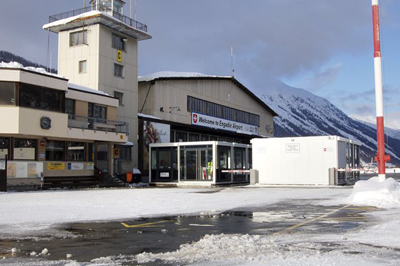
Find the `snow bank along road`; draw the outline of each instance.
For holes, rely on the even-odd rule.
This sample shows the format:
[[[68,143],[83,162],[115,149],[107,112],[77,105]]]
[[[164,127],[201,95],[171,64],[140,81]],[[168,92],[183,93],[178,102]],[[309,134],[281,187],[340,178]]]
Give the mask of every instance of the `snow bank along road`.
[[[0,193],[0,235],[2,239],[33,238],[50,236],[54,238],[73,237],[70,233],[58,229],[61,224],[96,221],[125,221],[147,217],[160,217],[182,215],[205,215],[210,216],[234,209],[255,209],[284,202],[290,202],[300,206],[311,205],[331,206],[344,204],[371,205],[386,209],[368,213],[368,226],[338,232],[316,233],[311,230],[290,230],[284,229],[278,234],[248,234],[244,232],[237,234],[209,234],[194,242],[184,244],[174,251],[161,253],[142,253],[137,255],[127,254],[94,259],[83,265],[104,265],[125,263],[129,264],[163,262],[171,264],[220,265],[262,265],[266,264],[283,265],[313,265],[317,264],[332,265],[375,265],[400,264],[399,244],[400,228],[398,220],[400,205],[398,183],[392,179],[378,187],[373,180],[352,188],[228,188],[215,193],[214,189],[147,189],[113,190],[56,191],[21,193]],[[78,262],[70,261],[49,261],[44,254],[34,260],[44,265],[62,265]],[[15,259],[0,260],[1,264],[16,263]],[[28,265],[33,261],[26,260],[17,262]]]

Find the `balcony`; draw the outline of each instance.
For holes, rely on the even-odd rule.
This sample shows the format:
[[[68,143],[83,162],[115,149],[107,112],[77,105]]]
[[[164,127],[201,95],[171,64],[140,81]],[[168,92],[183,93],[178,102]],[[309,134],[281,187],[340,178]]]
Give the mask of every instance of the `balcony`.
[[[110,132],[118,134],[119,133],[124,134],[128,136],[129,134],[129,123],[125,122],[102,119],[90,117],[80,116],[70,114],[68,117],[68,128],[78,128],[83,130],[87,129],[88,130],[101,131],[106,133]]]
[[[77,16],[84,13],[96,10],[102,12],[102,13],[110,15],[125,24],[133,28],[147,33],[147,25],[139,22],[124,15],[118,12],[114,11],[110,8],[104,5],[93,5],[95,6],[91,6],[84,8],[73,10],[50,16],[49,17],[49,23],[51,23],[60,20],[72,17]]]

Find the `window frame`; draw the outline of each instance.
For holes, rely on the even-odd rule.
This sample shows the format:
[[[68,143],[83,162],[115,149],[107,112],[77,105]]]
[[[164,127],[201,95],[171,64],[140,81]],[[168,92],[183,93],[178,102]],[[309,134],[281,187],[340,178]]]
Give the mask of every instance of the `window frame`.
[[[87,146],[85,142],[67,142],[67,161],[78,162],[83,162],[87,161],[86,158]],[[79,145],[83,144],[83,149],[80,149],[79,153],[72,152],[75,150],[79,150],[77,149],[73,149],[73,147],[82,147],[77,145],[75,146],[72,145],[74,144],[79,144]],[[80,157],[79,154],[83,155],[82,158],[74,158],[72,157],[76,154]]]
[[[79,74],[83,74],[87,73],[87,60],[80,60],[78,64],[78,70]],[[84,66],[84,70],[83,68]]]
[[[16,95],[17,95],[15,87],[15,82],[11,82],[1,81],[0,84],[0,106],[15,106],[16,104]],[[8,103],[7,99],[11,99],[10,100]],[[11,96],[13,97],[8,97]]]
[[[124,93],[116,91],[114,91],[114,98],[117,98],[119,101],[119,106],[124,106],[123,101],[123,99]]]
[[[63,91],[48,88],[25,83],[18,83],[18,106],[22,107],[43,110],[55,112],[59,112],[63,113],[65,108],[65,92]],[[42,101],[46,99],[48,101]]]
[[[124,65],[119,64],[115,63],[114,64],[114,76],[117,77],[124,78]]]
[[[37,143],[38,143],[37,139],[16,138],[15,138],[13,142],[13,154],[14,160],[36,160],[37,147]],[[33,149],[33,153],[32,151],[33,157],[27,157],[29,158],[22,157],[16,158],[16,156],[18,153],[18,149],[22,150],[23,149],[27,149],[25,150],[29,151],[29,149]],[[23,142],[27,143],[25,144],[27,145],[23,145]]]
[[[46,147],[45,145],[46,150],[45,151],[45,155],[46,161],[65,161],[66,151],[65,145],[65,141],[61,141],[49,140],[50,141],[46,141]],[[50,144],[60,144],[58,148],[62,148],[62,158],[54,159],[54,156],[56,153],[57,152],[50,153],[50,151],[48,151]],[[53,158],[49,158],[52,157],[53,157]]]
[[[86,30],[78,30],[80,31],[71,32],[69,35],[69,45],[70,47],[82,45],[88,45],[88,31]],[[76,42],[73,42],[73,36],[77,35],[78,37],[80,34],[82,34],[82,38],[77,38]]]
[[[126,43],[122,40],[127,38],[117,34],[113,33],[112,34],[112,48],[123,51],[127,52],[126,51]]]

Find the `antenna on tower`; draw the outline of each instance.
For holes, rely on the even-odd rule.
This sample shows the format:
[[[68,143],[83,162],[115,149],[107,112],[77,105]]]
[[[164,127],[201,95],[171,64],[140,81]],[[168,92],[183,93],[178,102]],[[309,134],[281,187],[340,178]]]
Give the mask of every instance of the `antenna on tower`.
[[[233,62],[233,47],[231,47],[231,73],[232,77],[234,77],[234,73]]]
[[[137,0],[135,0],[135,4],[134,15],[134,20],[137,21]]]

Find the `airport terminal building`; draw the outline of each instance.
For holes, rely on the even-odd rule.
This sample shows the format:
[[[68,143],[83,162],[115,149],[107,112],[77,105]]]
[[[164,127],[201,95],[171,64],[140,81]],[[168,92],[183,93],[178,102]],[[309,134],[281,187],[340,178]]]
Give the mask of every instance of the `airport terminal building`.
[[[138,113],[139,119],[139,164],[144,175],[148,175],[149,167],[149,144],[154,143],[176,143],[187,142],[191,143],[212,141],[249,144],[252,138],[265,137],[273,137],[274,124],[273,119],[277,114],[248,89],[232,76],[213,76],[196,73],[166,72],[159,72],[146,76],[139,77],[139,109]]]

